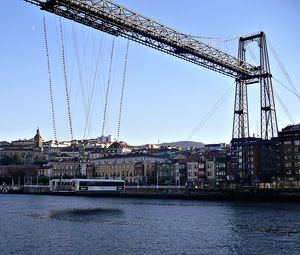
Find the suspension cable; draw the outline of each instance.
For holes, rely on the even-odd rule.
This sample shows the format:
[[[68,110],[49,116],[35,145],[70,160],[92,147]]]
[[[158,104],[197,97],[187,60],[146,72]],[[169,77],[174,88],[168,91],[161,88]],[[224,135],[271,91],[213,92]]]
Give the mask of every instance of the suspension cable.
[[[274,79],[277,83],[278,81],[278,84],[285,88],[287,90],[294,95],[299,99],[300,99],[300,95],[298,95],[295,91],[291,90],[291,89],[276,78],[273,76],[272,75],[273,81]]]
[[[84,108],[85,117],[87,118],[87,105],[85,93],[83,78],[83,73],[82,69],[83,69],[80,64],[81,62],[78,48],[79,48],[77,40],[77,35],[73,22],[72,23],[72,28],[73,42],[75,50],[75,54],[76,58],[77,68],[79,79],[80,86],[82,98],[82,100]],[[85,132],[84,130],[84,136],[83,136],[85,139]],[[85,46],[84,49],[85,51]]]
[[[234,86],[228,88],[225,92],[219,99],[216,103],[209,111],[199,123],[197,126],[191,133],[187,138],[185,141],[185,142],[182,147],[184,147],[190,140],[204,125],[209,119],[216,111],[222,104],[225,100],[232,92],[234,90]]]
[[[193,38],[195,38],[205,40],[209,40],[211,44],[212,43],[221,43],[231,41],[233,41],[238,39],[242,36],[237,36],[229,37],[231,36],[223,37],[215,37],[201,36],[197,36],[189,35]],[[211,40],[213,41],[210,41]]]
[[[53,94],[52,84],[51,69],[50,60],[48,44],[47,30],[46,21],[45,15],[44,14],[43,21],[44,35],[45,49],[47,61],[48,75],[49,88],[50,96],[51,110],[52,120],[52,124],[55,142],[57,142],[58,141],[57,136],[56,127],[55,116],[55,112]]]
[[[126,80],[127,66],[128,60],[129,44],[129,40],[128,38],[127,42],[125,58],[123,74],[122,88],[121,93],[120,103],[119,112],[118,126],[117,135],[117,141],[119,141],[120,130],[121,122],[122,110],[124,94],[125,84]]]
[[[251,45],[248,45],[248,49],[250,53],[250,54],[257,65],[259,65],[259,61],[252,50],[253,49],[249,46]]]
[[[95,60],[96,61],[95,70],[92,83],[92,88],[90,93],[88,96],[88,98],[87,103],[88,103],[86,119],[84,133],[84,138],[85,136],[86,132],[89,128],[90,129],[91,124],[90,123],[91,119],[91,115],[92,109],[93,108],[92,103],[94,103],[95,98],[94,93],[96,89],[96,81],[99,74],[98,70],[102,63],[102,53],[103,41],[103,37],[102,35],[100,42],[97,56],[94,57],[96,57]],[[95,47],[93,51],[96,53],[96,50]],[[90,133],[90,137],[91,136],[91,132],[89,129]]]
[[[257,34],[258,32],[254,33],[252,33],[244,35],[228,36],[210,37],[212,36],[201,36],[189,35],[190,37],[199,39],[208,40],[212,40],[211,43],[222,43],[230,41],[232,41],[242,38],[240,37],[245,37]]]
[[[279,96],[279,95],[275,89],[276,88],[272,88],[274,89],[274,93],[278,101],[282,107],[286,114],[292,124],[295,124],[295,122],[291,113],[286,106],[283,101]]]
[[[105,100],[104,111],[103,119],[102,130],[102,136],[104,136],[105,127],[107,114],[108,102],[109,91],[111,80],[112,67],[113,61],[114,50],[115,42],[115,37],[113,37],[112,44],[111,52],[110,57],[109,71],[107,84]]]
[[[267,39],[268,44],[270,47],[271,51],[275,58],[282,71],[286,78],[295,95],[297,95],[297,97],[300,103],[300,97],[299,93],[296,88],[290,77],[285,68],[283,64],[275,50],[268,38]]]
[[[65,88],[67,103],[68,116],[69,126],[70,130],[71,140],[73,140],[73,136],[72,121],[71,116],[70,99],[68,85],[67,75],[66,66],[65,51],[64,42],[63,29],[62,25],[62,21],[61,16],[59,19],[60,23],[60,27],[61,45],[61,54],[63,69],[64,80]]]

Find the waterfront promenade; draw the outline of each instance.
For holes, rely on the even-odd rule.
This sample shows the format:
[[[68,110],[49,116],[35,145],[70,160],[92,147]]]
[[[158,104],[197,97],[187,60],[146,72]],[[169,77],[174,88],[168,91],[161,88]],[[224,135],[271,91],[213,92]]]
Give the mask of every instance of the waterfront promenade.
[[[300,202],[300,188],[268,188],[246,187],[231,189],[210,188],[192,189],[185,186],[154,186],[126,186],[125,191],[115,192],[85,192],[59,191],[50,191],[49,186],[47,185],[26,185],[24,186],[20,186],[8,187],[0,189],[4,193],[27,194],[37,195],[84,196],[93,197],[91,196],[102,197],[129,198],[158,198],[194,200],[228,201],[255,202],[267,201],[270,202]]]

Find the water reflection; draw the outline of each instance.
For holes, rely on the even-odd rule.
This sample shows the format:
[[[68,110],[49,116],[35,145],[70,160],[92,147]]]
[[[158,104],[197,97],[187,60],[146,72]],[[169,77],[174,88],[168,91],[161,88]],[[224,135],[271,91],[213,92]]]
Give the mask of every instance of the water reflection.
[[[116,219],[122,216],[123,212],[122,210],[113,208],[72,208],[74,209],[67,208],[69,209],[58,210],[54,210],[44,214],[36,213],[27,214],[27,216],[29,216],[38,219],[51,219],[64,221],[81,222],[103,222],[111,220]]]

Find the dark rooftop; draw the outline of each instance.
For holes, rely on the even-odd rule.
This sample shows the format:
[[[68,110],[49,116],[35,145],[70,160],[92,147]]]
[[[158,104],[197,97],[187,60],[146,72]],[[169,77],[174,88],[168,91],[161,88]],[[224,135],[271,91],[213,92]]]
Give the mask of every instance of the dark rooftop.
[[[281,130],[283,131],[281,132],[294,131],[300,131],[300,124],[297,124],[293,125],[289,125]]]

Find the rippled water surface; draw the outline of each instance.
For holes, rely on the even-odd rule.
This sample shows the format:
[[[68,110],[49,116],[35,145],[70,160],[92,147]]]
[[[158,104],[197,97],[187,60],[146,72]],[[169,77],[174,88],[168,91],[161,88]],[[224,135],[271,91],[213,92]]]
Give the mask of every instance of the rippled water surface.
[[[172,200],[107,198],[70,197],[16,195],[0,195],[0,254],[164,254],[300,254],[300,204],[277,203],[242,203]]]

